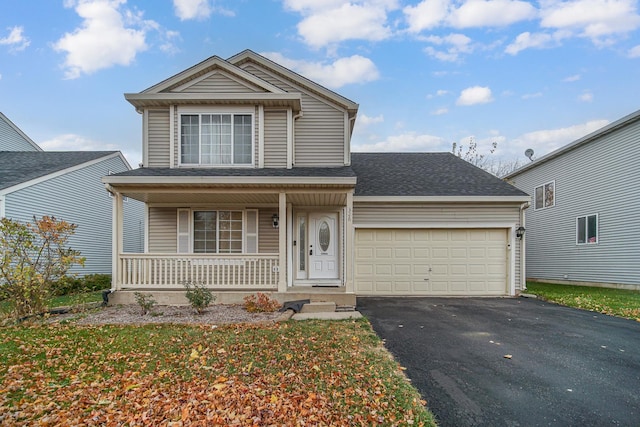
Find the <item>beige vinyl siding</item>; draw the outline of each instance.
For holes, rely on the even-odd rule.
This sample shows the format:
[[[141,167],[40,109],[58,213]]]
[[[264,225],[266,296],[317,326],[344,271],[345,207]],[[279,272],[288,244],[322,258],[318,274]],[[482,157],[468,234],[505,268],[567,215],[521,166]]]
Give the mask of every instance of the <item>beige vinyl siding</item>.
[[[163,110],[148,110],[148,164],[144,167],[169,167],[170,163],[170,120],[169,109]]]
[[[148,249],[150,253],[176,253],[177,249],[177,208],[169,207],[149,207],[148,230],[149,235],[148,242]]]
[[[154,253],[176,253],[177,249],[177,208],[173,207],[149,207],[149,252]],[[277,213],[277,209],[259,210],[258,249],[259,253],[278,253],[278,229],[273,228],[272,223],[272,215]]]
[[[259,253],[278,253],[279,249],[279,230],[273,227],[272,218],[273,214],[277,214],[279,210],[275,209],[263,209],[259,211],[259,226],[258,241]]]
[[[285,168],[287,165],[287,111],[265,110],[264,125],[264,166],[267,168]]]
[[[197,82],[190,86],[183,89],[179,92],[190,93],[251,93],[261,91],[258,88],[243,84],[220,73],[215,73]]]
[[[410,206],[399,204],[382,204],[360,203],[354,201],[353,222],[357,227],[366,227],[370,225],[378,226],[382,225],[424,228],[460,227],[467,224],[482,228],[483,223],[489,226],[513,224],[516,229],[520,224],[520,204],[471,205],[461,204],[450,204],[416,205]],[[514,281],[517,292],[523,289],[520,266],[521,252],[521,246],[520,241],[516,240],[513,256],[515,261]]]
[[[461,205],[449,204],[419,205],[409,206],[400,204],[396,205],[386,204],[365,204],[354,202],[354,224],[367,224],[386,223],[390,222],[396,224],[423,224],[434,223],[438,224],[447,223],[479,223],[483,222],[490,223],[517,223],[519,219],[519,204],[503,205]]]
[[[294,122],[295,143],[294,164],[299,167],[310,166],[344,166],[344,147],[345,135],[344,110],[338,108],[316,95],[311,95],[305,89],[295,86],[290,82],[276,78],[255,65],[245,65],[243,69],[288,92],[302,92],[302,106],[303,116]]]
[[[640,139],[640,119],[623,127],[525,171],[510,180],[516,187],[530,194],[534,194],[534,188],[550,181],[555,181],[555,206],[534,211],[533,206],[526,210],[526,277],[537,279],[634,285],[640,284],[640,229],[638,225],[640,173],[634,153]],[[576,244],[576,217],[598,214],[598,244]]]

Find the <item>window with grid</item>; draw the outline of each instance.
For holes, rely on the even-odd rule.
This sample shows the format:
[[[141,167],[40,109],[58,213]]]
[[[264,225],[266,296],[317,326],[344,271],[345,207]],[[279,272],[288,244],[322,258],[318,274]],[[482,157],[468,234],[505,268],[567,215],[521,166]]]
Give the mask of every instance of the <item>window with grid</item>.
[[[193,253],[242,253],[243,245],[243,215],[242,211],[193,211]]]
[[[202,114],[181,114],[180,119],[180,158],[181,164],[188,164],[218,166],[251,165],[253,148],[252,115],[248,114],[204,113]]]

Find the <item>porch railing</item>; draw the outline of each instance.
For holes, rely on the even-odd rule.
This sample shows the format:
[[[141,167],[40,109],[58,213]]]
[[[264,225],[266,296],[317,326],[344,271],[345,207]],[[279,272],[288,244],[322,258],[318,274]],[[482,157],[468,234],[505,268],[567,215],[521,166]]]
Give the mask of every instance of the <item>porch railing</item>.
[[[254,289],[277,289],[279,258],[277,254],[208,255],[210,254],[166,254],[152,253],[140,254],[124,253],[119,256],[119,264],[118,269],[119,275],[118,288],[147,288],[164,289],[182,287],[185,282],[203,284],[208,288],[225,290]]]

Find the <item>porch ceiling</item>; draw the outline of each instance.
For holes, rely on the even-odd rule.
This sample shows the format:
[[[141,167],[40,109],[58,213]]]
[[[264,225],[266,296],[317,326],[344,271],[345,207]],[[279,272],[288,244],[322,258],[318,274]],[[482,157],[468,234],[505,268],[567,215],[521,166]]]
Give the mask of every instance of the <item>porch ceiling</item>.
[[[310,188],[283,188],[266,190],[262,189],[228,188],[196,188],[190,187],[165,189],[159,188],[151,189],[116,187],[124,196],[147,203],[196,205],[197,204],[233,204],[256,205],[277,205],[279,200],[279,193],[284,191],[287,195],[287,202],[291,203],[296,206],[345,206],[347,198],[347,193],[352,192],[352,188],[339,188],[335,189],[321,188],[316,187]]]

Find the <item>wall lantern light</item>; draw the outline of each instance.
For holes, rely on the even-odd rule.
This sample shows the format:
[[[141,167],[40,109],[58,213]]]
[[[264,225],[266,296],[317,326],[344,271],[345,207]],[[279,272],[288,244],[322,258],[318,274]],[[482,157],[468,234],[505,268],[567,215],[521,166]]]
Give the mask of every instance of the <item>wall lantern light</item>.
[[[521,226],[516,229],[516,237],[521,240],[522,240],[526,230],[524,227]]]
[[[273,228],[279,228],[279,218],[278,214],[273,214],[272,219]]]

